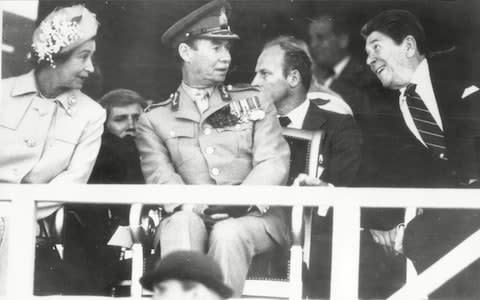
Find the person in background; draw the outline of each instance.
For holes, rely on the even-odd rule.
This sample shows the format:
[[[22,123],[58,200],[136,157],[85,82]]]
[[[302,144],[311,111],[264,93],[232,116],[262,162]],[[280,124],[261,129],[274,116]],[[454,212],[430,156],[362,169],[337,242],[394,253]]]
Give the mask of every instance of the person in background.
[[[2,88],[0,102],[0,175],[0,182],[6,183],[59,184],[86,183],[91,173],[100,147],[105,117],[105,110],[88,96],[81,92],[84,82],[94,70],[92,59],[96,49],[95,39],[99,24],[95,15],[83,6],[76,5],[53,10],[38,26],[33,33],[32,41],[31,60],[34,69],[26,74],[2,80]],[[66,275],[52,272],[54,266],[43,265],[48,259],[37,256],[35,279],[35,293],[58,292]],[[44,204],[37,209],[37,218],[45,218],[60,208],[59,204]]]
[[[119,225],[128,226],[130,205],[111,205],[97,204],[93,205],[77,204],[68,204],[66,208],[67,215],[64,245],[64,260],[76,273],[77,279],[74,284],[70,285],[71,290],[80,290],[84,293],[109,296],[113,285],[122,278],[123,273],[119,275],[121,266],[119,261],[120,253],[120,248],[107,246],[109,239]],[[107,93],[98,101],[107,113],[107,118],[101,144],[100,151],[88,183],[93,184],[145,184],[141,169],[138,151],[135,144],[136,126],[139,117],[146,105],[145,99],[136,92],[125,89],[116,89]]]
[[[139,154],[134,141],[137,131],[137,122],[140,115],[146,106],[146,100],[136,92],[125,89],[116,89],[105,94],[98,102],[106,109],[107,117],[104,133],[102,137],[102,143],[98,157],[88,183],[140,184],[145,183],[140,166]]]
[[[350,107],[354,117],[362,133],[364,140],[362,152],[362,161],[355,186],[384,186],[391,183],[391,172],[385,171],[385,161],[392,155],[387,149],[395,143],[395,139],[390,136],[397,133],[395,127],[400,127],[400,117],[399,113],[392,103],[396,95],[391,91],[382,87],[365,65],[358,57],[352,48],[352,30],[358,31],[353,24],[351,15],[334,12],[322,11],[311,19],[308,29],[309,39],[309,47],[313,62],[313,79],[309,94],[315,95],[315,91],[327,88],[339,94]]]
[[[223,0],[215,0],[204,5],[172,25],[162,36],[162,42],[171,47],[181,63],[182,82],[167,101],[152,105],[147,112],[140,116],[136,141],[142,159],[141,167],[148,184],[253,185],[285,185],[288,176],[290,152],[276,117],[276,111],[270,101],[262,99],[258,90],[252,86],[228,87],[223,84],[231,62],[230,48],[232,41],[240,38],[228,27],[229,3]],[[175,250],[194,250],[208,253],[219,264],[227,283],[233,288],[235,297],[240,297],[253,256],[278,248],[286,249],[289,242],[289,233],[286,224],[286,212],[283,208],[260,205],[242,207],[164,204],[165,215],[157,231],[157,245],[159,244],[162,257]]]
[[[226,284],[221,270],[218,264],[210,257],[200,252],[188,251],[175,251],[166,256],[158,261],[152,271],[145,274],[140,280],[142,287],[153,292],[152,300],[175,300],[179,299],[196,300],[223,300],[231,297],[233,293],[232,289]]]
[[[479,178],[480,102],[479,86],[456,64],[455,53],[435,55],[428,47],[426,36],[423,28],[416,16],[406,10],[387,10],[370,19],[363,27],[361,33],[365,39],[366,63],[378,78],[384,87],[399,91],[398,103],[404,120],[405,137],[397,146],[402,149],[402,156],[391,158],[401,160],[403,166],[396,171],[405,175],[404,186],[425,187],[478,187]],[[479,210],[423,209],[421,213],[405,226],[401,224],[388,231],[376,231],[374,235],[375,241],[394,252],[402,253],[413,262],[417,271],[421,273],[471,234],[480,228],[480,214]],[[431,298],[452,299],[474,299],[480,294],[478,282],[480,275],[480,265],[477,261],[434,293]]]

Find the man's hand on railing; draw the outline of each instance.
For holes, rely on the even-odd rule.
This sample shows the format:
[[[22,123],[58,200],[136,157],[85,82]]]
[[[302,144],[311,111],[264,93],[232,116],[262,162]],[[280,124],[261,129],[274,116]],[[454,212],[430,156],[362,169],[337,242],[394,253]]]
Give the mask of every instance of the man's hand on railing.
[[[315,177],[313,177],[303,173],[300,173],[294,181],[292,185],[293,186],[329,186],[329,184]]]
[[[385,252],[390,255],[396,255],[403,254],[403,237],[405,225],[402,223],[396,226],[392,229],[387,231],[370,229],[370,232],[374,241],[378,244],[382,246]]]

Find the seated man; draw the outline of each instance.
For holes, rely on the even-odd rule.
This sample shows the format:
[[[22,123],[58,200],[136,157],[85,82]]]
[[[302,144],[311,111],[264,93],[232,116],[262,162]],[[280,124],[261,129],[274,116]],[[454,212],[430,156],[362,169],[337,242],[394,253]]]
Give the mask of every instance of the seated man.
[[[338,186],[349,186],[355,178],[360,162],[362,138],[361,134],[351,115],[336,113],[322,109],[315,103],[321,99],[308,101],[307,96],[311,79],[311,63],[305,51],[297,47],[296,39],[280,37],[267,43],[257,61],[256,72],[252,85],[259,86],[268,99],[272,99],[279,115],[280,124],[285,127],[309,130],[324,130],[325,134],[322,145],[320,161],[322,161],[318,176],[323,183],[328,183]]]
[[[286,182],[289,168],[289,148],[281,133],[274,108],[269,101],[261,101],[258,90],[249,86],[240,88],[228,87],[223,85],[231,61],[230,50],[230,41],[240,38],[228,28],[229,4],[222,0],[215,0],[201,7],[185,17],[169,28],[162,37],[162,42],[172,47],[181,62],[182,82],[167,102],[152,105],[148,111],[140,117],[136,142],[141,156],[141,164],[147,183],[154,184],[252,185],[281,185]],[[285,221],[286,215],[284,209],[255,206],[248,209],[224,210],[204,205],[164,205],[166,213],[157,232],[162,257],[175,250],[194,250],[207,253],[220,265],[226,282],[233,288],[235,298],[241,295],[251,260],[256,255],[289,244],[289,233]]]
[[[117,225],[128,225],[129,205],[101,205],[66,204],[67,212],[65,243],[65,261],[76,270],[77,278],[69,287],[75,290],[101,295],[110,295],[109,287],[117,280],[119,264],[120,249],[106,245]],[[139,94],[133,91],[124,89],[117,89],[106,94],[98,101],[107,112],[107,119],[102,137],[102,144],[91,176],[88,183],[111,184],[141,184],[145,183],[141,170],[138,152],[134,140],[136,133],[136,123],[145,106],[146,102]]]
[[[401,154],[391,158],[400,162],[396,171],[398,176],[397,186],[424,187],[478,187],[480,178],[479,173],[480,160],[478,160],[480,133],[480,123],[479,88],[473,84],[467,72],[459,67],[458,61],[452,53],[432,55],[429,50],[424,30],[417,17],[405,10],[389,10],[381,13],[367,22],[360,32],[365,39],[365,49],[367,53],[367,64],[386,88],[400,91],[397,101],[404,121],[404,132],[395,150]],[[447,209],[426,209],[406,225],[399,225],[388,231],[377,231],[373,233],[375,241],[394,251],[404,253],[413,263],[420,274],[471,234],[480,229],[480,214],[479,210]],[[431,296],[435,299],[477,299],[480,292],[478,281],[480,270],[480,262],[478,261],[452,279]]]
[[[204,300],[220,300],[230,298],[233,292],[231,288],[224,283],[224,278],[220,268],[216,262],[210,257],[199,252],[189,251],[177,251],[171,253],[157,263],[153,270],[142,277],[140,281],[144,288],[153,292],[152,300],[174,300],[181,299]]]

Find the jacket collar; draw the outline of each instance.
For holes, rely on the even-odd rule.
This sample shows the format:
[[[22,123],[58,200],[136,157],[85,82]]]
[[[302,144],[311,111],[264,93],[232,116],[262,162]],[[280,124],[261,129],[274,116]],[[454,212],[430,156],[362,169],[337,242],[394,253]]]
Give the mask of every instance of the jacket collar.
[[[311,130],[316,129],[320,129],[323,127],[327,120],[324,115],[324,111],[316,106],[315,104],[311,103],[310,104],[306,114],[303,124],[302,129]]]
[[[200,121],[200,114],[192,98],[189,94],[184,88],[182,84],[177,89],[180,93],[180,97],[178,105],[178,109],[175,113],[175,117],[177,118],[186,119],[199,123]]]
[[[41,97],[40,93],[37,86],[35,76],[34,70],[33,70],[25,74],[18,76],[14,84],[11,94],[14,97],[31,94],[35,94],[40,97]],[[59,106],[63,108],[68,116],[72,116],[72,109],[75,105],[78,97],[78,91],[72,90],[64,93],[60,95],[55,98],[56,102],[60,104]],[[46,99],[44,100],[48,101],[51,99]]]

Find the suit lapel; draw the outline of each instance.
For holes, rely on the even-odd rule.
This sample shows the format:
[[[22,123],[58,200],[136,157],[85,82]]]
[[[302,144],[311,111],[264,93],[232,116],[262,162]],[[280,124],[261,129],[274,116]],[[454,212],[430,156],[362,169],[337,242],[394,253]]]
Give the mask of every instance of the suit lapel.
[[[322,128],[326,122],[327,120],[324,115],[323,111],[314,104],[310,102],[305,118],[303,122],[302,129],[309,130],[317,130]]]

